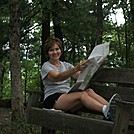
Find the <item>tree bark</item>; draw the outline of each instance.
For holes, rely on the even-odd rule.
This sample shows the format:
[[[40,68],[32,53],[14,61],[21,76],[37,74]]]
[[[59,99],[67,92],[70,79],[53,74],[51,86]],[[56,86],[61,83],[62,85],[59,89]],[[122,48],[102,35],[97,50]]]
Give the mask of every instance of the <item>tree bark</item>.
[[[0,38],[0,99],[2,99],[3,94],[2,96],[3,86],[3,67],[2,63],[3,59],[2,50],[2,42]]]
[[[52,17],[53,23],[54,33],[55,37],[59,38],[61,40],[63,49],[64,50],[63,41],[63,37],[61,28],[60,24],[60,20],[58,15],[60,11],[59,8],[58,10],[59,5],[58,1],[55,1],[52,5]],[[63,52],[61,56],[60,60],[64,61],[65,60],[64,56],[64,52]]]
[[[101,44],[102,42],[103,28],[103,17],[102,4],[102,0],[97,0],[97,31],[96,40],[96,44]]]
[[[44,45],[46,40],[50,35],[50,13],[48,8],[46,7],[44,6],[46,5],[42,5],[42,36],[41,41],[42,39],[41,52],[41,67],[46,60],[44,51],[45,49]],[[40,88],[41,86],[41,91],[44,92],[44,87],[41,79],[41,84]],[[41,101],[45,100],[44,99],[44,94],[42,94],[41,97]]]
[[[43,13],[42,18],[42,37],[41,41],[42,39],[41,53],[41,64],[42,66],[45,61],[46,61],[45,57],[44,48],[45,50],[44,45],[46,40],[50,35],[50,13],[48,9],[47,8],[43,8],[42,11],[42,15]]]
[[[130,0],[130,4],[131,12],[131,22],[132,26],[131,31],[132,29],[133,38],[131,39],[134,39],[134,0]]]
[[[20,30],[19,9],[20,1],[18,0],[13,0],[11,1],[10,10],[10,17],[9,32],[9,36],[10,54],[10,62],[11,80],[11,97],[12,115],[11,120],[16,123],[19,123],[24,121],[25,119],[24,108],[23,101],[22,86],[21,71],[20,54]]]

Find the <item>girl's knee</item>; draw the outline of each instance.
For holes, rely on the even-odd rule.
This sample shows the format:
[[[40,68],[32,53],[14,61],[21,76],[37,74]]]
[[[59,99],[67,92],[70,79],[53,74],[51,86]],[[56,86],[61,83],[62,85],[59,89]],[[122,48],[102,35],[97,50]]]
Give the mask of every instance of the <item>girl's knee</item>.
[[[95,93],[93,89],[89,88],[85,91],[89,94],[91,93],[91,94]]]
[[[86,91],[82,91],[84,92],[81,92],[81,94],[80,98],[82,99],[86,97],[87,95],[88,97],[88,93]]]

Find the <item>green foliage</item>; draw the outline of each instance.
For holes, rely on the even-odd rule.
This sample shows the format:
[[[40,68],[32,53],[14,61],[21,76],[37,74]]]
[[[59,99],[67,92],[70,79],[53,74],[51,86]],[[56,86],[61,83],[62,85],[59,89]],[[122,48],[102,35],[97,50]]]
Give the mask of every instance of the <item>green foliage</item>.
[[[57,0],[35,0],[30,3],[27,1],[21,1],[21,13],[20,11],[21,16],[20,21],[21,19],[21,46],[20,44],[21,50],[22,78],[23,82],[23,92],[25,97],[27,98],[26,92],[30,89],[40,90],[40,75],[41,63],[40,59],[41,53],[41,33],[42,31],[41,26],[43,18],[46,14],[41,10],[43,9],[50,13],[50,17],[52,17],[52,12],[54,10],[57,14],[56,18],[61,27],[63,36],[65,56],[66,60],[76,65],[80,61],[87,58],[92,49],[95,44],[96,40],[97,24],[96,26],[97,18],[97,7],[96,1],[84,0],[79,0],[75,1],[71,0],[65,0],[61,1]],[[124,8],[124,3],[118,0],[108,0],[103,2],[103,42],[107,42],[110,41],[110,53],[108,58],[107,67],[134,67],[134,57],[133,53],[134,49],[133,31],[132,18],[129,5],[127,3]],[[10,98],[10,77],[8,49],[9,49],[8,38],[8,32],[9,10],[9,1],[4,1],[2,0],[0,9],[2,10],[0,14],[1,18],[0,20],[1,32],[0,34],[2,39],[2,52],[4,56],[3,61],[4,70],[3,85],[3,94],[4,98]],[[109,17],[112,13],[116,14],[116,9],[120,9],[118,8],[124,9],[124,13],[127,19],[125,24],[118,26],[117,23],[113,23]],[[51,19],[51,35],[54,35],[54,32],[52,22],[52,18]]]

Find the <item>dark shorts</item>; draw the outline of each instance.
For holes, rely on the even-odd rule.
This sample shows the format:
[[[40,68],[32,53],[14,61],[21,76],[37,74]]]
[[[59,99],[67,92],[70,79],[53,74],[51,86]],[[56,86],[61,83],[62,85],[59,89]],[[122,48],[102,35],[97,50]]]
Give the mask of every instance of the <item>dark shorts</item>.
[[[56,93],[54,94],[49,96],[45,99],[44,103],[44,107],[49,109],[53,108],[55,101],[59,99],[58,98],[64,93]]]

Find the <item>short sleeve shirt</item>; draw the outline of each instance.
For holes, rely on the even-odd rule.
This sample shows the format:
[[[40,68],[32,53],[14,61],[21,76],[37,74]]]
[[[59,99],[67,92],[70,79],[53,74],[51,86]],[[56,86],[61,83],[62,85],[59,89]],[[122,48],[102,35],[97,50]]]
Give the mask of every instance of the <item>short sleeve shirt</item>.
[[[61,65],[61,68],[59,68],[53,65],[48,61],[44,63],[41,69],[41,76],[44,87],[44,99],[45,99],[49,96],[55,93],[67,93],[70,89],[70,78],[67,79],[63,81],[58,82],[54,82],[48,79],[47,76],[50,71],[55,70],[59,72],[67,71],[68,70],[73,67],[74,67],[73,65],[67,62],[64,62],[60,61]]]

